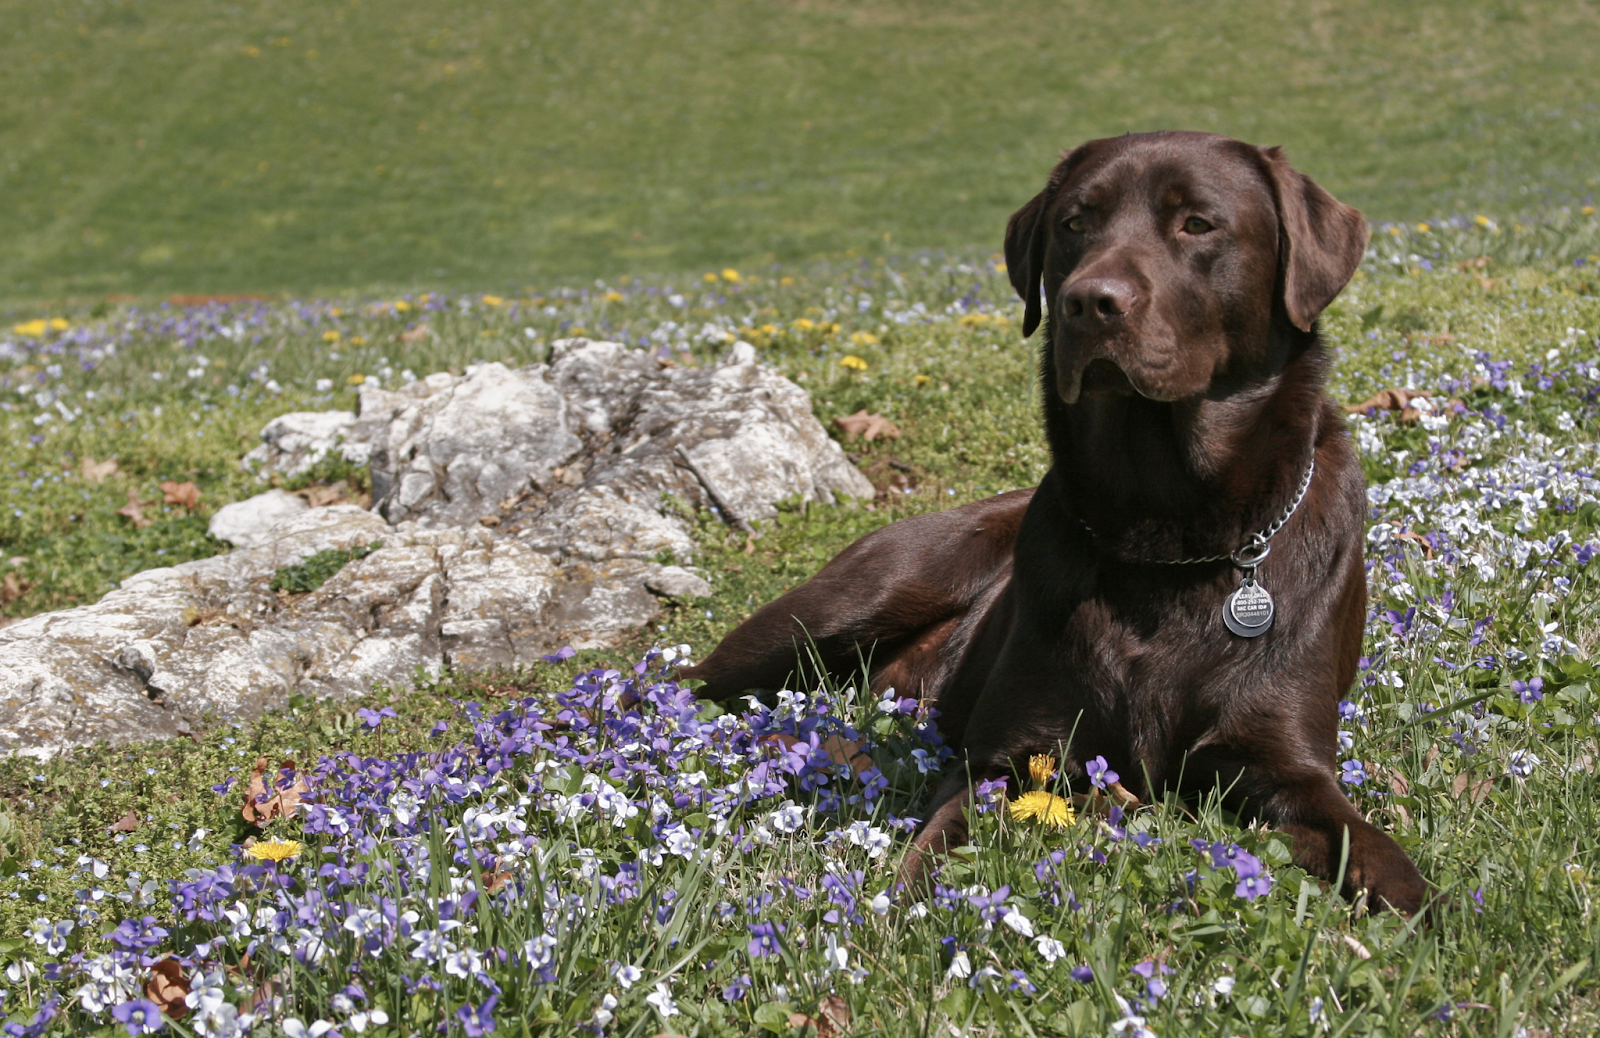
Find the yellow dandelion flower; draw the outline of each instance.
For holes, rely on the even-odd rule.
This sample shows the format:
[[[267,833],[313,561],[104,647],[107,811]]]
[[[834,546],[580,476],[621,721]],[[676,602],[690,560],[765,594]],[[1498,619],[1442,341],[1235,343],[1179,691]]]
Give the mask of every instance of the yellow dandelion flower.
[[[324,341],[332,343],[338,342],[341,337],[341,332],[330,330],[323,333],[322,337]]]
[[[48,322],[44,319],[37,319],[21,323],[13,325],[13,333],[18,335],[37,338],[44,335],[48,328]]]
[[[794,284],[794,278],[790,276],[786,276],[780,279],[780,285],[787,286]],[[1592,206],[1590,210],[1592,213]]]
[[[1042,789],[1056,773],[1056,764],[1053,757],[1049,755],[1032,755],[1029,760],[1029,774],[1036,787]]]
[[[1006,262],[998,262],[994,268],[996,273],[1004,274],[1008,272],[1008,268]]]
[[[713,272],[709,272],[703,275],[703,280],[708,283],[715,283],[718,279],[717,274]]]
[[[492,307],[498,307],[504,304],[504,298],[486,294],[481,297],[482,304]]]
[[[394,305],[395,311],[403,313],[408,311],[412,308],[410,303],[404,300],[396,302]]]
[[[1393,225],[1388,228],[1388,233],[1395,236],[1399,236],[1403,233],[1402,229],[1397,225]]]
[[[1035,820],[1042,824],[1065,828],[1075,822],[1075,815],[1069,801],[1040,789],[1023,794],[1008,804],[1009,815],[1021,821]]]
[[[49,326],[52,330],[61,331],[67,330],[70,326],[70,322],[63,318],[58,317],[50,319]]]
[[[721,278],[730,283],[737,283],[741,280],[741,276],[737,270],[733,268],[726,268],[721,273]]]
[[[921,386],[931,382],[931,377],[924,374],[917,374],[914,379],[916,385]]]
[[[301,843],[291,840],[274,840],[260,841],[246,849],[246,853],[260,860],[268,860],[276,862],[281,862],[295,857],[300,854],[303,848]]]
[[[351,345],[358,346],[366,344],[367,340],[362,336],[353,336],[349,341]]]
[[[1431,229],[1430,225],[1424,222],[1420,222],[1414,226],[1416,230],[1422,233],[1429,233]]]
[[[623,295],[617,291],[613,290],[608,292],[603,296],[603,300],[608,303],[617,303],[623,301]]]
[[[356,373],[347,377],[347,383],[352,386],[357,386],[363,384],[366,380],[364,374]]]
[[[1596,211],[1596,207],[1592,205],[1586,205],[1581,208],[1580,213],[1586,216],[1593,215]]]
[[[868,346],[878,344],[879,340],[878,336],[872,333],[863,331],[859,331],[851,334],[850,339],[850,343],[860,346]]]
[[[1487,216],[1481,214],[1474,217],[1474,221],[1478,226],[1488,228],[1492,222]]]
[[[840,360],[840,365],[848,369],[856,371],[866,371],[869,366],[867,362],[858,356],[852,354],[844,357]]]
[[[809,319],[801,317],[791,322],[791,327],[798,331],[807,332],[813,331],[816,327],[816,323]]]

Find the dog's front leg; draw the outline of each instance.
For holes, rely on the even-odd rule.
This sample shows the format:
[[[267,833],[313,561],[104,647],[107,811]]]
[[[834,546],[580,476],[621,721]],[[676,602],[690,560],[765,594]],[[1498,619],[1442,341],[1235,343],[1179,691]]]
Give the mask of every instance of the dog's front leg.
[[[1345,796],[1331,775],[1317,773],[1279,784],[1261,812],[1262,817],[1293,837],[1295,863],[1310,873],[1333,881],[1338,875],[1346,833],[1349,841],[1348,857],[1341,894],[1350,899],[1364,889],[1375,907],[1385,906],[1409,916],[1421,910],[1428,886],[1414,863],[1393,839],[1366,821]]]
[[[895,884],[910,891],[913,897],[920,897],[928,888],[929,858],[939,858],[968,842],[970,833],[966,811],[974,805],[974,784],[998,777],[1004,769],[992,767],[957,770],[947,775],[930,802],[930,814],[920,825],[902,862]]]

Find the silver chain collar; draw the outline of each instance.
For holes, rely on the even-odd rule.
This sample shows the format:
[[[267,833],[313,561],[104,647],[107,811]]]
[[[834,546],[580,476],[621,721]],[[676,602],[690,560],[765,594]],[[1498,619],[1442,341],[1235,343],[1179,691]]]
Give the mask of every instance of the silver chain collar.
[[[1139,564],[1166,565],[1190,565],[1228,560],[1241,569],[1253,571],[1270,553],[1270,540],[1286,524],[1303,500],[1310,486],[1315,470],[1314,450],[1294,498],[1274,522],[1264,529],[1252,535],[1247,543],[1233,552],[1203,557],[1196,557],[1173,560],[1132,558],[1121,560]],[[1098,536],[1092,527],[1080,517],[1078,521],[1093,538],[1098,540]]]

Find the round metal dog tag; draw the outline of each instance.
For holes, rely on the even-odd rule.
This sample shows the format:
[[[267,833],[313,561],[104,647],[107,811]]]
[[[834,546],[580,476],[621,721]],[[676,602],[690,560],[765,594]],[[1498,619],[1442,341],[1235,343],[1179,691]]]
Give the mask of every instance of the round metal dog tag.
[[[1253,637],[1261,635],[1271,628],[1274,616],[1274,606],[1271,596],[1264,588],[1252,581],[1246,581],[1226,599],[1223,611],[1223,619],[1229,630],[1236,635],[1244,637]]]

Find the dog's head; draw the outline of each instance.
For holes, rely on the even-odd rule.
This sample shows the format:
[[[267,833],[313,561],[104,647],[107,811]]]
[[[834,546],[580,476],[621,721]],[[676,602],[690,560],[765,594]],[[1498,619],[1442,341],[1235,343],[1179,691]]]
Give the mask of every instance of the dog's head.
[[[1010,280],[1025,303],[1024,335],[1040,325],[1042,293],[1051,315],[1046,355],[1060,401],[1073,406],[1082,394],[1136,394],[1155,401],[1177,401],[1206,393],[1219,378],[1246,380],[1272,363],[1275,321],[1305,332],[1346,284],[1362,259],[1369,231],[1363,217],[1291,167],[1282,152],[1211,134],[1166,132],[1090,141],[1067,154],[1052,172],[1045,189],[1014,214],[1007,227],[1005,251]]]

